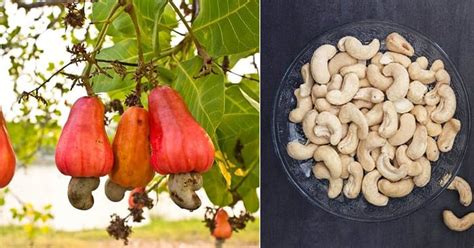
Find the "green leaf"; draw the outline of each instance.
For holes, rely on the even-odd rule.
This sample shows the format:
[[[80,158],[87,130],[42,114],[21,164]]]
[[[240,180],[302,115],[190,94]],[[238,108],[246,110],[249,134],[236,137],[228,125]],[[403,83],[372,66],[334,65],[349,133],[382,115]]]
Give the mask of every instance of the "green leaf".
[[[259,5],[258,0],[202,0],[200,12],[193,25],[193,30],[199,40],[207,49],[211,56],[218,56],[234,54],[254,50],[259,46]]]
[[[203,186],[205,190],[207,195],[212,203],[219,206],[226,206],[232,203],[233,198],[227,187],[226,181],[219,169],[218,165],[214,164],[211,169],[207,172],[203,174],[203,180],[204,178]]]
[[[202,59],[198,57],[194,57],[194,58],[184,62],[180,62],[174,58],[175,63],[177,64],[176,71],[176,79],[172,86],[181,94],[190,111],[195,118],[207,132],[215,143],[217,140],[215,134],[217,128],[221,122],[224,110],[224,78],[222,73],[212,74],[196,79],[195,77],[199,72],[202,66]]]
[[[257,211],[259,208],[259,199],[257,194],[256,189],[251,189],[244,195],[242,199],[244,203],[246,210],[252,213]]]

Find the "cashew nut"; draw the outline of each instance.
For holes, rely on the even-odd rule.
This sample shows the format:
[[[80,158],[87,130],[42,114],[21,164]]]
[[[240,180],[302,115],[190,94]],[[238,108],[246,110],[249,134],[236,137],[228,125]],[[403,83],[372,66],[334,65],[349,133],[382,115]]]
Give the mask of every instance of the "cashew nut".
[[[370,64],[372,64],[376,66],[381,70],[383,67],[383,66],[380,62],[380,60],[383,55],[384,54],[380,52],[376,52],[378,53],[370,60]]]
[[[309,64],[308,63],[304,65],[303,65],[301,69],[301,73],[303,80],[304,83],[300,85],[300,96],[305,97],[310,96],[314,81],[311,75],[310,68]]]
[[[381,73],[382,69],[376,65],[374,64],[370,64],[367,68],[367,78],[370,84],[371,85],[376,88],[383,91],[390,87],[390,86],[393,82],[393,78],[391,77],[386,77]]]
[[[414,55],[414,50],[412,46],[404,37],[399,34],[394,32],[395,33],[392,33],[387,36],[385,41],[387,49],[391,51],[403,54],[411,57],[412,56]]]
[[[436,142],[432,137],[428,136],[427,141],[426,156],[429,161],[436,161],[439,159],[439,155],[440,153]]]
[[[353,73],[359,78],[357,79],[362,79],[366,77],[366,71],[367,69],[365,64],[356,63],[358,64],[350,65],[346,66],[340,69],[340,73],[343,77],[344,76],[348,74]]]
[[[347,134],[339,143],[337,146],[338,150],[343,154],[351,154],[355,152],[359,143],[359,139],[357,133],[357,127],[358,126],[353,123],[351,123]]]
[[[312,143],[310,143],[306,145],[304,145],[300,143],[296,140],[292,141],[287,144],[287,149],[288,155],[294,159],[299,160],[304,160],[312,158],[314,153],[318,146]]]
[[[312,100],[314,103],[316,99],[319,98],[325,98],[328,90],[328,86],[326,85],[324,85],[314,84],[312,88]]]
[[[387,65],[383,69],[383,74],[386,76],[392,76],[394,79],[391,85],[386,91],[387,98],[392,101],[394,101],[405,97],[408,91],[409,86],[409,82],[410,82],[407,70],[401,65],[397,63],[392,63]]]
[[[342,124],[343,123],[347,123],[352,122],[356,124],[358,128],[358,135],[360,140],[366,139],[368,135],[368,125],[364,115],[355,105],[351,103],[346,103],[348,104],[343,105],[340,110],[339,113],[339,118]]]
[[[341,123],[337,117],[333,114],[325,111],[325,112],[318,113],[320,114],[316,117],[316,124],[319,125],[325,126],[329,129],[330,135],[330,143],[333,145],[337,145],[341,139],[342,137],[342,127]]]
[[[349,163],[348,167],[349,177],[345,185],[344,186],[343,191],[345,196],[350,199],[355,199],[359,194],[361,190],[363,177],[364,175],[363,169],[359,162],[354,161],[350,163]]]
[[[437,83],[436,83],[435,87],[429,91],[425,94],[424,99],[425,104],[429,106],[433,106],[438,104],[440,100],[440,95],[439,97],[438,91],[439,87],[443,84]]]
[[[406,151],[408,147],[405,145],[401,145],[403,146],[399,146],[396,150],[396,156],[395,156],[397,164],[401,167],[406,167],[407,169],[407,175],[410,176],[416,176],[420,175],[423,171],[422,165],[417,161],[412,160],[406,155]]]
[[[335,149],[330,146],[326,145],[325,145],[318,147],[315,152],[313,158],[314,156],[315,161],[323,161],[329,171],[332,178],[340,178],[342,171],[342,166],[340,158],[338,154]]]
[[[381,147],[385,145],[386,141],[385,139],[379,136],[377,132],[370,132],[366,140],[361,140],[359,141],[359,145],[357,148],[357,154],[358,162],[361,164],[365,171],[371,171],[376,167],[375,162],[371,156],[370,154],[372,150]]]
[[[421,165],[422,169],[422,171],[420,175],[416,176],[413,177],[413,180],[416,186],[419,187],[423,187],[427,185],[431,178],[431,165],[429,161],[426,157],[423,156],[416,161]]]
[[[195,210],[201,206],[201,201],[199,197],[195,192],[203,186],[203,181],[202,177],[200,173],[190,172],[192,173],[174,174],[170,174],[168,178],[168,188],[170,196],[174,203],[180,207],[191,211]]]
[[[303,120],[302,124],[302,128],[306,138],[312,143],[316,144],[317,145],[326,144],[330,142],[327,138],[323,138],[319,137],[315,134],[314,129],[316,125],[316,119],[318,114],[316,110],[310,110],[306,115]]]
[[[360,79],[359,82],[359,87],[362,88],[369,87],[371,86],[367,78],[362,78],[364,79]]]
[[[383,103],[378,103],[370,110],[365,114],[365,117],[369,126],[377,125],[381,123],[382,123],[384,114],[383,111]]]
[[[341,89],[343,81],[343,77],[339,74],[335,74],[331,76],[331,80],[330,81],[327,85],[327,91],[336,90],[337,90]]]
[[[437,72],[438,71],[442,69],[444,69],[444,64],[442,60],[438,59],[434,61],[431,66],[430,70],[433,71]]]
[[[467,207],[468,206],[472,203],[472,191],[470,186],[469,183],[462,178],[458,176],[456,176],[451,183],[447,188],[451,190],[455,190],[458,192],[459,196],[459,200],[461,204]]]
[[[422,57],[419,57],[414,61],[419,64],[422,69],[426,70],[428,67],[429,62],[427,58],[424,56],[420,56]],[[410,63],[411,65],[411,60]]]
[[[354,162],[354,157],[348,155],[342,154],[340,156],[342,167],[341,178],[343,179],[347,179],[349,177],[349,173],[348,168],[350,163],[353,162]]]
[[[398,129],[398,115],[394,106],[393,102],[389,101],[385,101],[383,104],[382,108],[383,112],[383,120],[379,128],[379,132],[381,136],[385,138],[389,138],[393,136],[396,132]]]
[[[358,109],[362,110],[363,109],[372,109],[374,105],[374,103],[368,101],[356,99],[354,99],[351,101]]]
[[[114,202],[118,202],[122,200],[123,199],[125,194],[128,189],[114,182],[108,178],[105,185],[105,194],[108,199]]]
[[[451,80],[451,78],[448,72],[447,71],[443,69],[439,69],[435,74],[436,81],[441,84],[450,84]]]
[[[320,84],[326,84],[329,82],[331,74],[330,74],[328,66],[328,61],[336,54],[337,50],[333,45],[325,44],[316,49],[311,59],[311,73],[315,81]]]
[[[394,146],[398,146],[404,144],[410,139],[412,138],[416,128],[416,122],[415,118],[412,114],[406,113],[400,117],[400,127],[393,136],[388,139],[389,143]]]
[[[303,119],[306,113],[312,109],[312,102],[311,97],[307,96],[308,97],[302,97],[300,94],[300,89],[296,89],[294,92],[297,101],[297,105],[296,108],[291,111],[289,115],[289,120],[294,123],[300,123]]]
[[[411,101],[412,103],[417,104],[423,104],[424,102],[424,96],[427,92],[428,90],[427,86],[418,81],[414,81],[409,84],[409,89],[407,95],[407,99]]]
[[[413,114],[418,122],[423,125],[426,125],[428,122],[429,116],[428,118],[428,113],[425,107],[421,105],[415,105],[413,109],[412,109],[410,113]]]
[[[450,229],[454,231],[458,231],[459,232],[464,231],[468,229],[473,225],[474,225],[474,212],[472,212],[466,215],[461,218],[458,218],[452,211],[448,210],[444,210],[443,213],[443,219],[446,226]]]
[[[439,104],[436,108],[431,114],[431,118],[434,122],[439,123],[444,123],[451,119],[454,115],[456,108],[456,97],[453,90],[449,85],[444,84],[443,83],[438,90],[438,95],[440,96],[440,100]]]
[[[386,196],[380,193],[378,189],[378,181],[381,177],[381,175],[378,170],[375,170],[371,171],[365,175],[362,181],[362,192],[366,200],[370,203],[376,206],[386,206],[388,202],[389,198]]]
[[[414,187],[414,183],[412,179],[410,178],[406,178],[408,179],[404,179],[397,182],[392,182],[386,179],[382,179],[378,181],[378,187],[380,192],[386,196],[393,198],[400,198],[406,196],[411,193]]]
[[[392,181],[397,181],[407,176],[408,172],[407,167],[403,166],[399,167],[400,168],[395,167],[391,164],[390,159],[386,153],[381,153],[377,160],[376,166],[378,171],[379,171],[382,176]]]
[[[354,58],[361,60],[366,60],[370,59],[374,56],[375,56],[378,51],[380,47],[380,42],[378,39],[374,39],[367,45],[363,45],[357,38],[350,36],[346,36],[339,41],[338,46],[341,51],[345,51],[351,56]]]
[[[319,111],[320,112],[327,111],[332,113],[336,115],[338,115],[339,111],[340,110],[338,106],[331,105],[326,99],[327,98],[318,98],[317,100],[316,98],[314,105],[315,105],[315,109]]]
[[[356,75],[357,74],[352,73],[348,73],[350,74],[345,75],[343,84],[341,88],[341,90],[332,90],[327,93],[326,98],[328,102],[334,105],[342,105],[350,101],[354,96],[357,92],[359,88],[359,80]]]
[[[454,143],[455,138],[458,132],[460,131],[461,127],[461,122],[458,120],[453,118],[444,124],[442,131],[437,140],[439,151],[443,152],[447,152],[451,150]]]
[[[77,209],[82,210],[87,210],[91,208],[94,204],[94,200],[92,192],[99,187],[100,182],[99,178],[78,178],[72,177],[69,183],[68,188],[68,198],[71,205]]]
[[[330,173],[328,169],[323,162],[317,162],[313,168],[313,173],[316,178],[321,180],[324,179],[329,181],[328,196],[331,199],[333,199],[340,195],[341,192],[343,187],[343,179],[339,178],[334,178],[330,176]]]
[[[401,114],[406,113],[411,111],[414,107],[413,103],[409,100],[405,98],[401,98],[403,99],[400,99],[393,101],[396,111]]]
[[[411,59],[408,57],[404,55],[398,53],[390,52],[385,52],[380,59],[380,63],[383,65],[386,65],[392,63],[398,63],[402,65],[403,67],[408,68],[408,67],[411,63]]]
[[[428,136],[426,127],[418,124],[415,131],[413,135],[412,141],[408,147],[407,152],[407,156],[413,160],[415,160],[419,158],[425,154],[427,145],[427,138]]]
[[[332,75],[339,73],[339,70],[344,67],[347,66],[352,65],[357,63],[358,61],[345,52],[340,52],[342,53],[338,53],[330,60],[328,65],[329,69],[329,73]]]
[[[422,83],[426,84],[430,84],[434,82],[435,80],[435,72],[430,70],[426,70],[421,67],[421,65],[416,62],[412,62],[408,68],[408,72],[411,79],[414,80],[420,81]]]
[[[383,102],[385,97],[383,92],[380,90],[376,88],[370,87],[365,87],[367,88],[362,88],[358,89],[357,93],[354,95],[353,99],[360,100],[369,101],[367,102],[378,103]]]

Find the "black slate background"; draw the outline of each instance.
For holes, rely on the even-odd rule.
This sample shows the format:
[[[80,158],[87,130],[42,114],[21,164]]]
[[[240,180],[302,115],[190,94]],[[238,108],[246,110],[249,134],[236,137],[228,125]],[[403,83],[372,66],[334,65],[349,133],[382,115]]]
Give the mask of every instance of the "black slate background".
[[[467,208],[460,206],[456,192],[446,191],[428,206],[410,215],[394,221],[378,223],[365,223],[346,220],[332,215],[312,205],[303,198],[289,182],[273,149],[271,138],[271,120],[272,106],[278,85],[290,63],[311,39],[328,30],[346,23],[369,19],[391,21],[414,28],[440,45],[456,66],[467,86],[471,106],[474,106],[474,98],[471,94],[474,88],[474,1],[432,0],[398,0],[394,1],[366,0],[351,1],[347,0],[322,1],[310,0],[261,0],[262,107],[261,114],[261,172],[262,208],[261,237],[262,247],[404,247],[474,247],[474,227],[467,231],[460,233],[452,232],[444,226],[441,217],[442,209],[452,209],[460,216],[474,210],[474,204]],[[474,184],[474,153],[469,150],[459,174]],[[474,140],[470,137],[471,145]]]

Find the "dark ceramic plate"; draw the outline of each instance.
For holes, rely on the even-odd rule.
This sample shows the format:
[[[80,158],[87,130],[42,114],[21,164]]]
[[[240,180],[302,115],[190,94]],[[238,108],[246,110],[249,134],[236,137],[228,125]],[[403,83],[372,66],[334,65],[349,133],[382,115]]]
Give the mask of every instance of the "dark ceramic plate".
[[[341,217],[354,220],[375,222],[396,219],[416,211],[435,199],[448,185],[440,186],[441,179],[447,175],[456,175],[460,167],[464,157],[470,135],[470,109],[465,86],[461,77],[455,67],[446,54],[437,44],[418,32],[407,27],[392,23],[376,21],[364,21],[338,27],[316,38],[310,42],[291,64],[281,82],[275,99],[273,113],[272,134],[273,144],[290,181],[305,198],[315,205],[320,207],[328,212]],[[327,194],[328,181],[317,180],[309,171],[314,160],[298,161],[288,156],[286,149],[286,145],[289,141],[297,139],[302,142],[306,140],[300,124],[295,124],[288,121],[288,113],[295,108],[296,102],[293,92],[299,86],[302,81],[300,70],[303,65],[309,62],[314,50],[322,44],[331,44],[336,45],[340,38],[349,35],[354,36],[366,43],[377,37],[382,42],[381,49],[385,49],[384,39],[390,32],[398,32],[412,44],[415,50],[415,57],[426,56],[431,63],[436,59],[442,59],[448,72],[451,76],[452,83],[457,99],[457,108],[455,117],[461,121],[462,127],[455,141],[453,149],[447,153],[442,153],[439,160],[432,164],[432,178],[428,185],[422,188],[415,188],[412,193],[405,197],[397,199],[390,199],[388,205],[384,207],[377,207],[370,204],[360,195],[355,199],[347,199],[341,194],[337,199],[328,199]]]

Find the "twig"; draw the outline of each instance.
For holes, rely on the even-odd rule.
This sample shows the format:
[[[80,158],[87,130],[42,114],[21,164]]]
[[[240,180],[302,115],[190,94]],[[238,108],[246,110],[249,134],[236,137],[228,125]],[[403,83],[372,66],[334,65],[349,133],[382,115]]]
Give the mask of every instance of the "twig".
[[[232,74],[240,77],[246,79],[253,81],[259,82],[259,80],[251,77],[246,76],[246,75],[239,74],[228,69],[224,68],[225,67],[221,65],[216,62],[212,62],[216,65],[221,68],[224,72],[228,72]]]
[[[166,178],[166,176],[162,176],[159,180],[158,178],[158,181],[151,186],[146,192],[149,193],[158,187],[162,181]]]
[[[69,3],[73,3],[78,2],[80,1],[68,0],[48,0],[36,2],[29,3],[25,3],[22,1],[16,0],[12,0],[12,3],[15,3],[19,6],[17,7],[28,9],[39,8],[49,6],[60,6]]]

